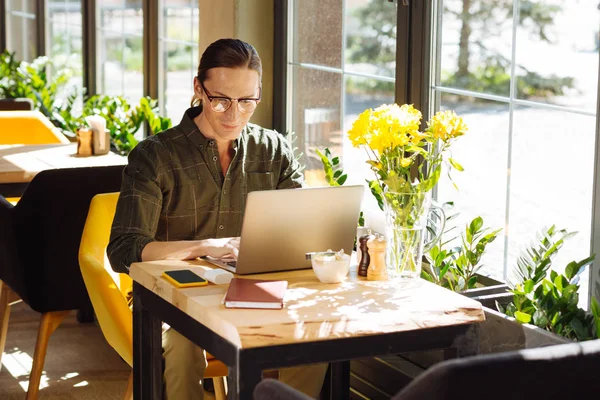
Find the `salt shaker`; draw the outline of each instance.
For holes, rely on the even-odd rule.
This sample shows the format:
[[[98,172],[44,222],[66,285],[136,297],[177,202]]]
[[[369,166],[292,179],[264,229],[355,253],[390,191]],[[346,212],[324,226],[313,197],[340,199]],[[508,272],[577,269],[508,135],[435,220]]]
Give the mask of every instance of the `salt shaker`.
[[[387,268],[386,269],[385,257],[386,241],[384,237],[380,235],[378,235],[369,239],[367,242],[370,258],[370,263],[367,272],[367,279],[378,281],[388,279]]]

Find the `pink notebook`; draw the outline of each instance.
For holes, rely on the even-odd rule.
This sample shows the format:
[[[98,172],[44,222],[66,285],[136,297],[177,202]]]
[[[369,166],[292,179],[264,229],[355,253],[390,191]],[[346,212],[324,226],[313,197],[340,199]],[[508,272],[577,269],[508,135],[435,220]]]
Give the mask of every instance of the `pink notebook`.
[[[284,295],[288,285],[288,281],[274,281],[238,278],[233,278],[230,283],[225,299],[225,306],[228,308],[244,308],[267,309],[282,309]]]

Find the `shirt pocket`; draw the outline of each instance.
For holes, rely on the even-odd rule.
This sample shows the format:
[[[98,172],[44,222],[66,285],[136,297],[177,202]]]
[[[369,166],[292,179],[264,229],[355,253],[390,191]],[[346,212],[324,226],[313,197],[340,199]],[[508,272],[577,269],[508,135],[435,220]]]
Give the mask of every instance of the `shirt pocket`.
[[[246,174],[246,194],[253,191],[270,190],[276,189],[275,178],[274,174],[271,172],[250,172]]]

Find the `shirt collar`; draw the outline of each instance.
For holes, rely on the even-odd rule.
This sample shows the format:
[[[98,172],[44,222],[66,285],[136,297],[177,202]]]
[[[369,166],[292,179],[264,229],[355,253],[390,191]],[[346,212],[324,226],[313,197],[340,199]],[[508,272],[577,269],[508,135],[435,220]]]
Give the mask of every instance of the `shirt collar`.
[[[200,114],[202,110],[200,106],[188,108],[184,114],[180,123],[179,126],[183,133],[200,149],[206,149],[211,139],[206,138],[198,128],[193,119]],[[237,139],[233,141],[232,146],[234,150],[238,149],[241,138],[246,134],[247,126],[245,126]]]

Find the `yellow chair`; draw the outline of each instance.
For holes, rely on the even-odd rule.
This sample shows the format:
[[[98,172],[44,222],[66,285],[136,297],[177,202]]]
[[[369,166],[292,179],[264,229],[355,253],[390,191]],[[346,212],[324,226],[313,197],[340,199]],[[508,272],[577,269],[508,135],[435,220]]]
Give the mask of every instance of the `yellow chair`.
[[[66,144],[70,141],[61,133],[57,129],[43,114],[38,111],[0,111],[0,145],[15,144]]]
[[[132,290],[132,279],[127,275],[114,272],[111,268],[106,255],[106,249],[109,239],[111,226],[114,216],[119,193],[97,194],[92,200],[83,232],[79,253],[79,261],[82,275],[102,331],[107,341],[129,365],[133,367],[133,333],[132,312],[127,303],[126,294]],[[227,367],[212,356],[208,356],[208,366],[205,372],[205,378],[214,378],[215,390],[216,400],[225,399],[225,377],[227,373]],[[133,373],[132,371],[123,399],[131,399],[133,388]]]

